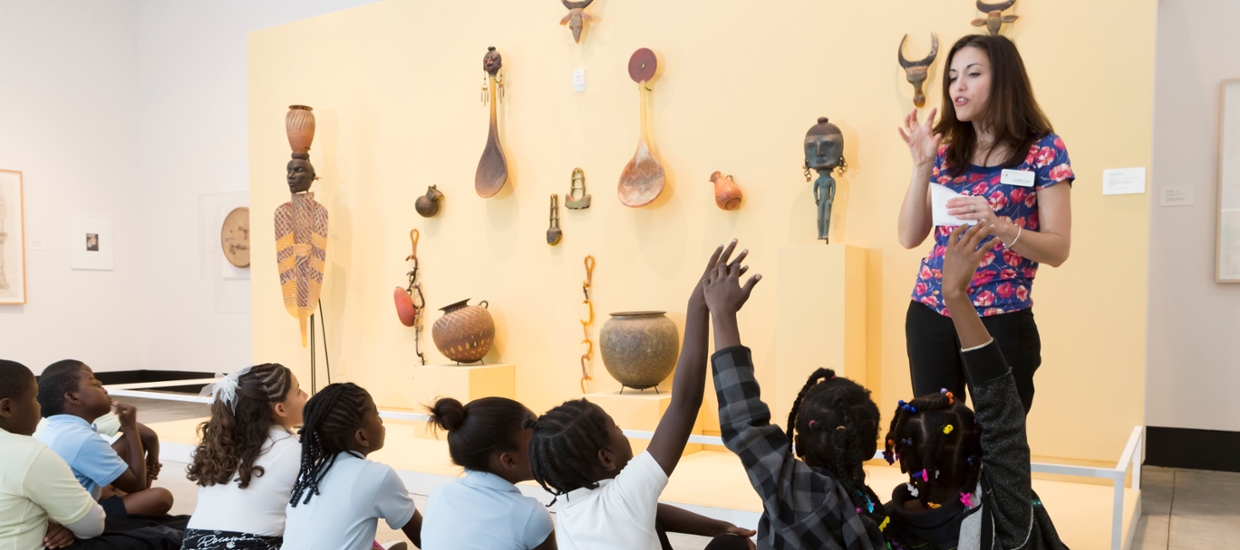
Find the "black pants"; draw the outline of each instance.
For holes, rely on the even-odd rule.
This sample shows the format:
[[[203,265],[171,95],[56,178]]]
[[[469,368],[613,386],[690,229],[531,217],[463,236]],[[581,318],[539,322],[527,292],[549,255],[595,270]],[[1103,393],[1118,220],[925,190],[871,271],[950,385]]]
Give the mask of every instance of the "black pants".
[[[742,537],[729,535],[724,535],[715,536],[709,544],[705,547],[705,550],[748,550],[748,539]],[[662,550],[674,550],[670,543],[665,530],[656,523],[656,532],[660,540]]]
[[[906,317],[906,342],[914,395],[919,396],[937,392],[945,388],[962,398],[965,394],[966,383],[959,341],[951,318],[939,314],[929,307],[917,302],[911,302]],[[1041,363],[1039,334],[1031,308],[1011,313],[982,317],[983,324],[998,345],[1011,369],[1024,410],[1028,415],[1034,396],[1033,376]]]

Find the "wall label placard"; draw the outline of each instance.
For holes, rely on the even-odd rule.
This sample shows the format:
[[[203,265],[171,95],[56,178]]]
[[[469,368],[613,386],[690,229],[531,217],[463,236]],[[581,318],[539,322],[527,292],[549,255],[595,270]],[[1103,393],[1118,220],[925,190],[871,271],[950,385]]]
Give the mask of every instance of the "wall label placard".
[[[1184,206],[1194,205],[1194,191],[1192,187],[1186,186],[1176,186],[1174,187],[1166,187],[1159,190],[1159,204],[1161,207]]]
[[[1111,169],[1103,170],[1102,195],[1137,194],[1145,193],[1146,177],[1146,167],[1137,167],[1135,168]]]

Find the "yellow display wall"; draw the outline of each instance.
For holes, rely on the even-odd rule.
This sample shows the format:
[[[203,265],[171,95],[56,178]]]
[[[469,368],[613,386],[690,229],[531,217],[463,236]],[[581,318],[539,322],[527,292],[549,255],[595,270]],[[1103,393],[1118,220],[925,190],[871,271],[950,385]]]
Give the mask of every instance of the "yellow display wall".
[[[289,197],[283,174],[290,154],[283,123],[288,104],[313,105],[319,128],[310,156],[321,178],[312,189],[331,214],[324,302],[333,380],[351,380],[369,389],[382,407],[417,408],[411,388],[415,358],[413,331],[398,323],[390,295],[406,282],[409,229],[421,229],[419,255],[429,308],[422,347],[431,363],[447,363],[431,344],[429,328],[443,306],[465,298],[489,300],[498,338],[487,362],[516,364],[516,396],[537,412],[582,394],[578,387],[584,255],[598,258],[593,280],[598,332],[609,311],[658,309],[683,326],[685,300],[713,246],[736,236],[750,249],[753,269],[766,277],[741,315],[742,339],[753,348],[760,383],[773,390],[778,248],[816,243],[812,185],[801,176],[803,135],[819,116],[827,116],[844,131],[849,169],[839,180],[832,242],[868,248],[867,381],[886,416],[910,391],[903,333],[904,314],[919,259],[929,246],[904,251],[895,240],[896,218],[908,181],[911,160],[895,129],[911,106],[912,91],[896,61],[896,47],[907,32],[910,59],[925,55],[932,30],[941,36],[941,58],[930,71],[929,105],[937,105],[946,51],[978,15],[970,0],[596,1],[588,10],[602,20],[590,25],[579,46],[557,21],[567,12],[558,1],[387,1],[251,33],[248,38],[249,129],[254,361],[282,361],[308,383],[309,355],[282,303],[276,270],[271,212]],[[1005,33],[1020,46],[1039,100],[1068,146],[1076,173],[1072,258],[1062,267],[1041,269],[1034,292],[1044,358],[1029,427],[1034,455],[1089,461],[1115,460],[1132,426],[1142,423],[1148,196],[1100,196],[1101,170],[1150,164],[1155,0],[1115,3],[1039,0],[1017,3],[1020,20]],[[637,144],[639,92],[625,70],[629,55],[640,46],[656,50],[664,70],[652,87],[651,135],[669,176],[665,194],[651,208],[627,209],[616,200],[616,182]],[[483,55],[489,45],[503,53],[506,91],[499,118],[511,176],[505,191],[484,201],[473,190],[474,172],[486,139],[488,111],[480,102]],[[562,244],[546,245],[549,194],[567,192],[573,167],[583,167],[593,204],[587,211],[561,210]],[[747,197],[741,210],[725,213],[714,205],[709,177],[714,170],[733,175]],[[412,206],[432,183],[447,195],[438,218],[422,219]],[[590,392],[618,389],[596,355]],[[585,68],[587,90],[575,94],[570,73]],[[704,408],[704,425],[716,424],[712,394]]]

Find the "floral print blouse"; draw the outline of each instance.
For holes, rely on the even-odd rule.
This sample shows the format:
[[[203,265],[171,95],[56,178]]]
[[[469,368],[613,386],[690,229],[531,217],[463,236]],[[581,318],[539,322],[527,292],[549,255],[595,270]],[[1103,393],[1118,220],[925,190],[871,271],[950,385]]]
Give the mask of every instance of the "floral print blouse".
[[[1036,191],[1063,182],[1070,184],[1074,178],[1065,144],[1057,135],[1049,134],[1032,145],[1023,163],[1011,169],[1035,172],[1035,182],[1031,188],[1001,183],[1002,167],[980,167],[971,165],[953,179],[944,165],[948,145],[941,146],[936,157],[930,181],[941,184],[958,193],[968,196],[985,196],[997,216],[1010,220],[1027,231],[1039,231],[1039,215]],[[970,286],[969,295],[980,316],[989,316],[1014,312],[1032,307],[1031,288],[1039,265],[1000,244],[986,254]],[[935,244],[929,255],[923,259],[911,299],[927,306],[941,314],[949,317],[942,295],[942,270],[948,237],[953,227],[937,226],[934,230]]]

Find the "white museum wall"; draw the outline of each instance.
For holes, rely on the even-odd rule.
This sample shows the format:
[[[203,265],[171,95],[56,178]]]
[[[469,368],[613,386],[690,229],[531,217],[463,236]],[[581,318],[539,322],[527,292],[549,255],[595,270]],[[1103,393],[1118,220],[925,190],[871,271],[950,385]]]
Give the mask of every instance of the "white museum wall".
[[[231,370],[250,362],[249,281],[204,278],[199,274],[199,196],[248,190],[245,48],[246,32],[368,3],[364,0],[164,2],[160,1],[0,0],[0,137],[0,168],[24,171],[28,286],[27,305],[0,307],[0,357],[22,361],[37,372],[51,362],[68,357],[80,358],[98,370],[164,369],[209,371]],[[69,268],[69,217],[76,214],[112,218],[117,244],[114,271],[74,271]]]
[[[1240,21],[1240,4],[1232,0],[1159,0],[1156,50],[1155,97],[1149,238],[1148,346],[1146,424],[1151,426],[1240,431],[1240,402],[1234,397],[1240,381],[1240,286],[1214,282],[1219,153],[1220,80],[1240,77],[1240,35],[1234,31],[1235,22]],[[1169,186],[1192,188],[1194,202],[1191,206],[1159,207],[1158,191]]]
[[[137,1],[92,2],[76,0],[17,1],[1,0],[0,5],[0,139],[0,167],[24,172],[27,281],[27,304],[0,306],[0,357],[20,361],[38,372],[53,361],[74,356],[102,370],[142,368],[146,358],[148,296],[140,213],[143,207],[138,179],[138,102]],[[115,238],[114,271],[70,270],[70,215],[82,215],[112,218]]]
[[[147,254],[144,269],[148,282],[145,291],[152,309],[142,322],[147,336],[145,368],[215,372],[236,370],[251,363],[250,282],[245,279],[204,278],[200,275],[199,196],[242,191],[249,189],[246,69],[246,32],[365,4],[374,0],[213,0],[209,2],[168,2],[161,0],[143,0],[138,3],[138,140],[141,225]],[[268,218],[259,216],[254,223],[270,223]]]

